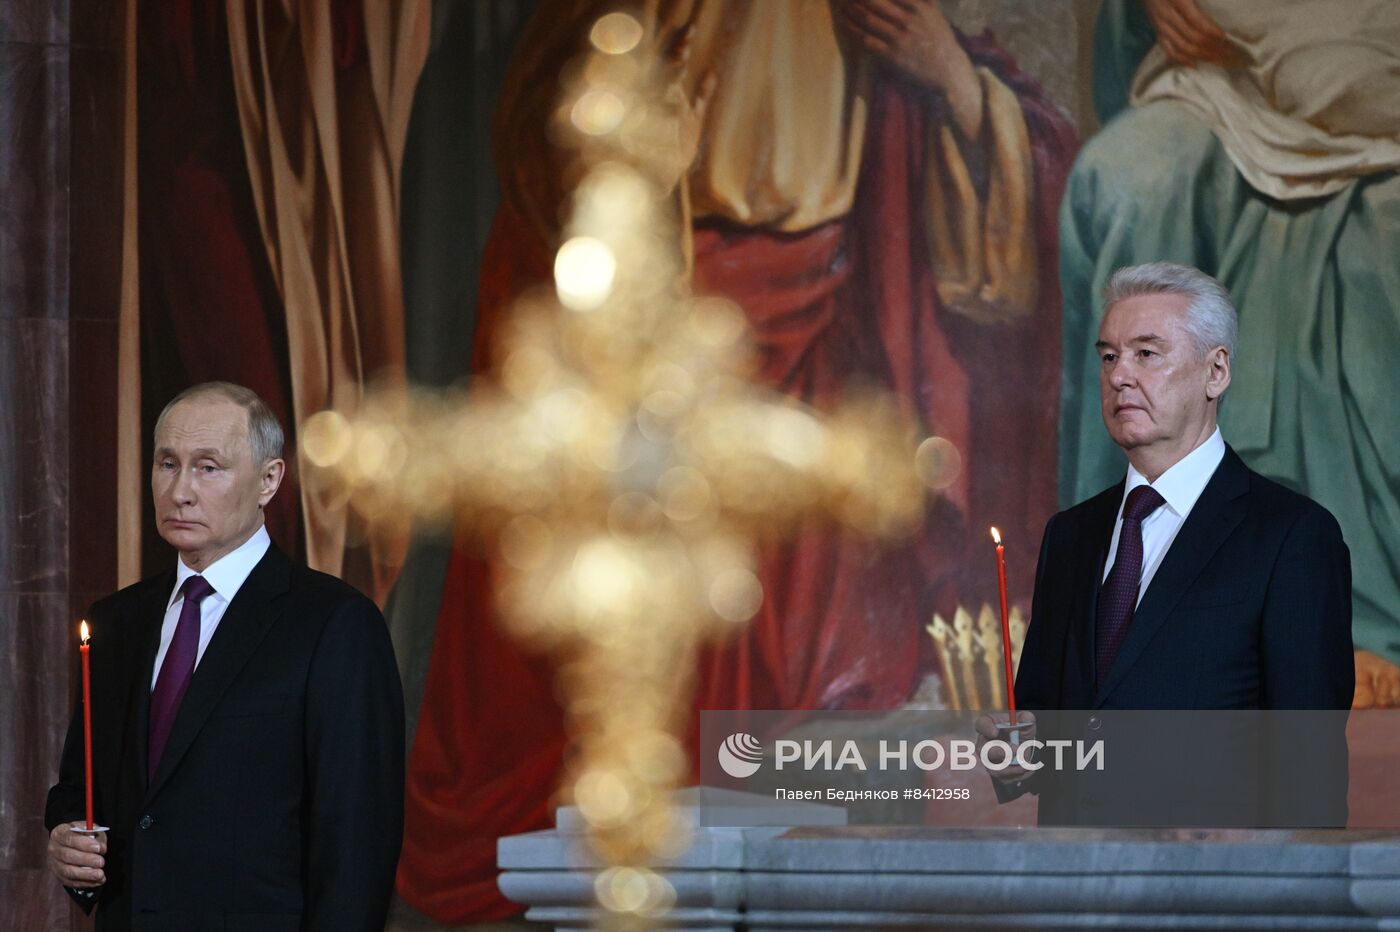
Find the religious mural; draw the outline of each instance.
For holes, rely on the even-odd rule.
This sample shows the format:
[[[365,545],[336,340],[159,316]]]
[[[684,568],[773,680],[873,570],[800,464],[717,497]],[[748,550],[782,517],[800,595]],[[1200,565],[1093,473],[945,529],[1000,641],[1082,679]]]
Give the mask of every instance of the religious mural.
[[[890,391],[926,433],[950,440],[962,463],[909,541],[882,545],[813,525],[762,556],[763,607],[741,634],[703,659],[696,708],[880,709],[940,700],[928,619],[993,599],[989,525],[1006,535],[1014,600],[1027,610],[1040,536],[1048,515],[1117,481],[1124,464],[1099,423],[1093,351],[1100,286],[1114,267],[1155,258],[1192,263],[1221,278],[1241,305],[1240,357],[1222,432],[1255,469],[1309,493],[1339,516],[1353,555],[1358,666],[1400,661],[1400,383],[1386,356],[1400,344],[1400,161],[1397,5],[1384,2],[1173,0],[959,0],[648,0],[635,4],[669,70],[683,169],[674,192],[694,287],[738,302],[760,346],[759,382],[821,409],[855,386]],[[261,16],[262,5],[141,4],[141,295],[139,380],[146,436],[161,399],[200,379],[227,378],[254,386],[293,427],[320,406],[351,400],[373,376],[404,382],[414,368],[404,340],[441,344],[480,373],[511,298],[549,279],[567,178],[549,135],[561,77],[609,0],[549,0],[490,51],[445,41],[447,21],[530,4],[500,2],[423,5],[300,4],[298,17]],[[549,670],[494,625],[492,566],[464,544],[427,572],[411,558],[389,613],[416,713],[399,890],[408,904],[444,922],[514,913],[495,887],[496,838],[546,826],[567,741]],[[269,523],[285,547],[386,597],[404,542],[358,543],[337,510],[294,485]],[[438,205],[399,192],[407,173],[452,204],[455,190],[486,174],[498,195],[460,206],[488,234],[479,264],[467,241],[434,247],[471,276],[455,293],[418,290],[403,242]],[[485,99],[493,130],[430,166],[405,138],[449,134],[434,59],[506,60],[502,82],[463,88]],[[1400,702],[1366,676],[1358,675],[1358,701]],[[453,344],[465,318],[472,345]]]
[[[892,548],[814,526],[763,554],[764,606],[734,642],[711,651],[699,670],[698,708],[892,708],[907,702],[934,666],[925,625],[933,613],[992,598],[987,526],[1000,524],[1021,567],[1017,595],[1027,600],[1040,528],[1054,508],[1054,449],[1049,443],[1056,417],[1058,298],[1054,217],[1075,144],[1068,116],[990,35],[960,35],[936,3],[872,4],[796,0],[751,4],[685,1],[648,3],[642,16],[666,55],[688,167],[677,190],[696,290],[730,297],[744,309],[760,351],[759,381],[820,407],[856,384],[893,391],[926,431],[952,441],[964,464],[913,540]],[[566,738],[549,676],[494,630],[490,566],[462,547],[451,560],[411,763],[400,891],[411,904],[444,919],[506,909],[493,885],[495,837],[544,826]],[[608,3],[580,0],[541,8],[522,35],[496,107],[493,143],[503,194],[483,264],[475,356],[483,360],[505,302],[529,285],[547,282],[567,180],[548,136],[561,74]],[[491,707],[462,716],[487,693]]]

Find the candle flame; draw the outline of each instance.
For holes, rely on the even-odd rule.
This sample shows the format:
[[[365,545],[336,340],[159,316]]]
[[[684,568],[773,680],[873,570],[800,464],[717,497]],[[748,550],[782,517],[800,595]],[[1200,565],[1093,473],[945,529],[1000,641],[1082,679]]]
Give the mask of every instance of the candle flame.
[[[89,628],[87,623],[84,619],[80,624],[80,637],[81,643],[86,644],[89,639]]]
[[[997,545],[1001,545],[1002,543],[1001,537],[998,528],[994,526],[990,528],[991,535]]]

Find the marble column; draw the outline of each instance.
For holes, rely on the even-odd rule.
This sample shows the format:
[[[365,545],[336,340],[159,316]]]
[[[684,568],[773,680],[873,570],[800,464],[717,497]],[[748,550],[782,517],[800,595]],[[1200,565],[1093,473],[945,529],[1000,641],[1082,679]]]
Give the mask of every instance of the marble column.
[[[122,40],[126,0],[0,0],[0,928],[62,930],[87,927],[45,868],[44,797],[53,776],[72,698],[76,655],[75,623],[86,604],[115,585],[114,477],[116,320],[121,260]]]

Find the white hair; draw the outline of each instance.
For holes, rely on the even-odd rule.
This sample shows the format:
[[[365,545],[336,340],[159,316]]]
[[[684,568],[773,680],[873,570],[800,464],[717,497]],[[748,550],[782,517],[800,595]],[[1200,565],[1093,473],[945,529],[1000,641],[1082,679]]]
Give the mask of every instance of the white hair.
[[[161,412],[156,422],[155,432],[158,436],[161,426],[169,412],[180,402],[197,398],[216,397],[225,399],[244,409],[248,416],[248,438],[255,464],[260,465],[282,457],[284,442],[284,432],[279,420],[265,402],[253,390],[230,382],[214,381],[196,385],[181,392],[170,401]]]
[[[1216,279],[1193,267],[1169,262],[1152,262],[1118,269],[1110,278],[1104,290],[1105,313],[1115,304],[1132,297],[1157,294],[1176,294],[1188,297],[1186,328],[1202,358],[1215,347],[1224,347],[1233,363],[1235,358],[1238,332],[1238,313],[1227,291]]]

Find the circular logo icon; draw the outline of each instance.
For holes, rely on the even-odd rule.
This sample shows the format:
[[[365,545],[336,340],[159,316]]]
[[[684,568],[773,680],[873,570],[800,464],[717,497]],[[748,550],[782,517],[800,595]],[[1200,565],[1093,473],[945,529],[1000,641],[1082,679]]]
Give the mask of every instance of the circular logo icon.
[[[731,735],[723,741],[718,750],[718,761],[723,771],[731,777],[741,779],[751,776],[759,770],[763,757],[762,744],[753,736],[746,733],[737,733]]]

